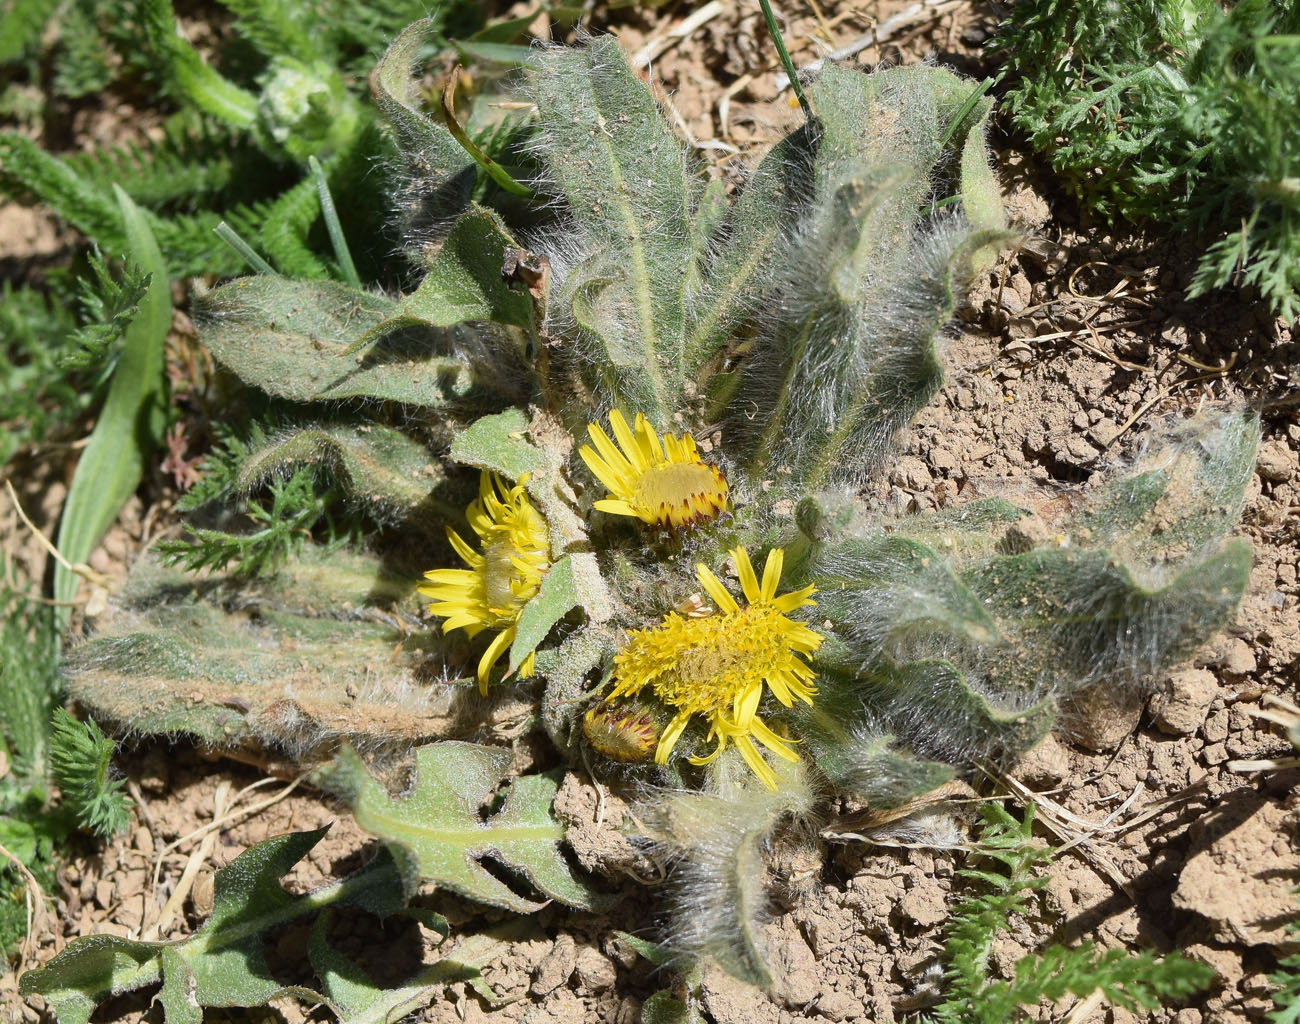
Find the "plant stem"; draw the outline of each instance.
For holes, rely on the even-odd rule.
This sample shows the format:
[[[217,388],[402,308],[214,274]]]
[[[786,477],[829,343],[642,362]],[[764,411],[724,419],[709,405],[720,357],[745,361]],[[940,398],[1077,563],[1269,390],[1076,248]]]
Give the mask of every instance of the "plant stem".
[[[767,28],[806,119],[811,121],[814,115],[803,89],[792,60],[787,50],[781,33],[777,25],[774,13],[769,0],[759,0],[763,13]]]

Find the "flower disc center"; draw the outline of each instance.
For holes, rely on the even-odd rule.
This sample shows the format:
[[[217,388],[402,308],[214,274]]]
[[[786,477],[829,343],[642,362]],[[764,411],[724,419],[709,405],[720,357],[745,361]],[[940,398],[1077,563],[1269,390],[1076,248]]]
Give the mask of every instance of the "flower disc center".
[[[484,563],[483,578],[484,592],[488,608],[500,614],[509,614],[524,602],[516,594],[516,587],[522,583],[521,576],[513,561],[520,554],[507,536],[485,544],[483,551]]]
[[[725,504],[726,492],[724,487],[720,487],[716,471],[711,467],[698,463],[665,463],[649,467],[641,473],[635,484],[634,499],[638,505],[650,509],[688,507],[692,504],[691,499],[698,497],[712,497],[715,504],[721,506]]]

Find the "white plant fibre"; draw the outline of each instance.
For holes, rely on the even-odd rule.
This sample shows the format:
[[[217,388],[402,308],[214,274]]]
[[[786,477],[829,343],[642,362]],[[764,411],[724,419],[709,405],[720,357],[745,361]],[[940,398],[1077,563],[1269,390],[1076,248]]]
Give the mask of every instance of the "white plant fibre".
[[[792,395],[779,451],[764,458],[769,473],[781,466],[801,466],[812,460],[836,464],[835,477],[859,484],[878,466],[895,434],[916,412],[919,381],[933,375],[937,386],[937,358],[945,340],[939,326],[946,317],[948,267],[970,232],[960,214],[951,213],[927,223],[894,258],[893,265],[875,268],[861,280],[870,298],[848,305],[828,296],[822,260],[826,222],[807,224],[790,243],[790,259],[774,270],[762,293],[769,299],[755,310],[759,337],[745,374],[733,420],[742,434],[756,442],[769,422],[747,418],[745,409],[782,409],[782,395]],[[834,450],[826,451],[828,439],[842,434]]]
[[[649,790],[634,810],[658,856],[672,863],[668,897],[671,909],[665,946],[687,959],[710,955],[731,972],[759,984],[767,981],[759,929],[768,916],[766,888],[765,852],[777,830],[787,826],[813,835],[816,797],[804,766],[782,762],[777,767],[780,788],[772,792],[754,778],[732,749],[713,765],[705,791]]]
[[[866,559],[850,545],[831,546],[812,571],[834,594],[835,633],[848,646],[845,658],[860,674],[855,690],[891,732],[922,754],[952,761],[995,756],[1007,737],[1018,738],[1017,716],[1031,718],[1061,698],[1095,685],[1141,692],[1170,661],[1184,656],[1231,616],[1238,600],[1241,546],[1221,538],[1237,518],[1257,436],[1253,418],[1215,413],[1166,427],[1143,446],[1124,474],[1095,490],[1093,505],[1065,526],[1057,544],[1018,555],[992,555],[951,570],[937,544],[920,571],[910,548],[878,544]],[[857,517],[846,535],[868,541],[881,535],[881,524]],[[909,686],[890,682],[897,668],[879,676],[877,663],[883,658],[913,674]],[[990,720],[969,714],[971,697],[987,707]],[[962,701],[935,700],[956,681]],[[1131,523],[1117,517],[1131,512],[1140,518]],[[1112,542],[1114,549],[1083,546]],[[1142,500],[1134,512],[1126,504]]]

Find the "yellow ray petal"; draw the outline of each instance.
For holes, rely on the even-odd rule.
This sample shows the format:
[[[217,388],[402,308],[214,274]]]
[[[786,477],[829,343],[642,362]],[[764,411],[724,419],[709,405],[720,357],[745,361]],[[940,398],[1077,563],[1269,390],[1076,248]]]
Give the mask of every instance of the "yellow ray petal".
[[[750,603],[757,603],[760,599],[760,592],[757,578],[748,554],[744,546],[738,546],[729,552],[737,571],[743,594]]]
[[[735,741],[736,745],[745,761],[758,778],[771,790],[775,791],[778,787],[775,773],[755,747],[752,741],[748,736],[740,736]]]
[[[700,562],[696,567],[696,576],[699,583],[713,600],[716,608],[722,612],[733,613],[739,611],[739,605],[732,596],[707,566]]]
[[[783,570],[784,550],[780,548],[774,548],[769,551],[765,565],[761,587],[761,601],[772,601],[775,597],[778,584]]]

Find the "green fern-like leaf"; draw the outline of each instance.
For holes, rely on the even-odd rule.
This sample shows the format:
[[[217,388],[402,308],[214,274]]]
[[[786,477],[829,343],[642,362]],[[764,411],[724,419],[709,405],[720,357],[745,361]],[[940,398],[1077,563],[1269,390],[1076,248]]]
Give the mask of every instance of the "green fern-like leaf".
[[[191,571],[210,570],[223,571],[232,566],[236,575],[250,577],[272,574],[306,543],[318,522],[327,515],[335,494],[317,487],[314,471],[303,467],[287,478],[274,480],[269,485],[270,507],[260,501],[250,501],[244,509],[256,528],[250,532],[237,534],[219,530],[187,527],[188,536],[184,540],[163,542],[158,546],[165,565],[181,565]]]
[[[980,858],[997,861],[997,869],[974,866],[959,870],[959,876],[987,887],[992,891],[966,898],[955,908],[945,928],[944,947],[946,994],[930,1018],[938,1024],[1002,1024],[1026,1018],[1028,1010],[1044,1000],[1054,1001],[1070,994],[1082,999],[1099,991],[1111,1005],[1130,1010],[1155,1009],[1169,1001],[1187,998],[1210,983],[1214,971],[1175,953],[1160,959],[1147,952],[1132,955],[1121,949],[1101,950],[1091,944],[1070,948],[1054,945],[1019,962],[1011,982],[988,978],[989,955],[997,935],[1010,929],[1011,916],[1028,912],[1032,893],[1046,884],[1046,876],[1034,876],[1033,869],[1051,855],[1032,839],[1033,807],[1029,807],[1020,821],[999,805],[989,804],[982,809],[985,825],[978,847]]]
[[[72,337],[78,347],[64,356],[63,365],[75,369],[95,368],[100,381],[107,381],[115,367],[117,353],[109,351],[125,333],[146,297],[152,275],[134,263],[127,264],[119,281],[114,278],[101,254],[94,252],[88,262],[89,274],[78,279],[79,299],[86,322]]]
[[[29,288],[16,288],[8,281],[0,285],[0,337],[7,339],[0,351],[0,421],[6,428],[0,432],[0,463],[5,463],[22,444],[51,440],[63,428],[77,420],[93,397],[92,388],[78,375],[61,368],[61,361],[74,351],[73,340],[77,324],[72,312],[76,300],[61,281],[49,294]]]
[[[193,212],[205,206],[218,209],[245,200],[263,197],[268,178],[273,182],[284,176],[243,136],[233,130],[191,117],[178,117],[165,122],[162,139],[65,156],[65,163],[84,181],[116,182],[136,202],[162,215],[171,212]]]
[[[130,823],[131,802],[123,792],[125,781],[111,777],[111,759],[116,747],[94,721],[79,722],[60,707],[54,714],[51,736],[51,766],[65,805],[74,813],[81,827],[106,839],[126,830]]]
[[[1276,988],[1272,995],[1274,1008],[1268,1015],[1268,1019],[1276,1024],[1296,1024],[1300,1019],[1300,955],[1292,955],[1279,960],[1279,970],[1269,976],[1269,980]]]
[[[54,10],[58,4],[58,0],[13,0],[0,11],[0,65],[16,61],[34,52],[39,43],[41,33]]]
[[[32,784],[43,785],[47,764],[51,707],[59,689],[59,659],[60,631],[50,610],[3,585],[0,589],[0,615],[4,618],[0,631],[0,733],[8,750],[14,774]]]

